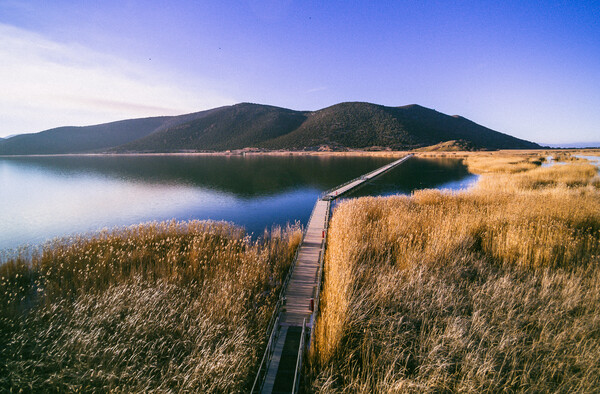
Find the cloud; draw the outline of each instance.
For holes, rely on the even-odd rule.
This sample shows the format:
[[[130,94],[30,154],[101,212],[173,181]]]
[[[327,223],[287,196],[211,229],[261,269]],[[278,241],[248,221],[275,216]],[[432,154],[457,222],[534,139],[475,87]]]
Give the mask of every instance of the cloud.
[[[327,87],[316,87],[318,88],[313,88],[306,91],[307,94],[320,92],[323,91],[327,90]]]
[[[55,42],[38,34],[0,23],[0,136],[16,133],[29,132],[65,125],[79,125],[99,123],[115,120],[136,117],[180,114],[230,104],[234,101],[219,94],[201,81],[194,81],[199,88],[191,89],[189,81],[182,81],[154,70],[149,66],[142,66],[108,54],[98,52],[80,45]]]
[[[120,101],[116,100],[91,98],[71,97],[65,95],[61,97],[65,102],[69,102],[84,106],[86,105],[95,108],[111,111],[121,111],[147,113],[158,113],[162,115],[168,114],[176,112],[180,112],[175,109],[166,107]]]

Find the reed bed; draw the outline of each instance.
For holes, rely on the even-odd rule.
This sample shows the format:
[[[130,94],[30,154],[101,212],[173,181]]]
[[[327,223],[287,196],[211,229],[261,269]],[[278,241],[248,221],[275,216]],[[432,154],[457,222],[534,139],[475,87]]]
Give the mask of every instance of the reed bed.
[[[587,160],[580,158],[572,154],[576,152],[563,151],[565,152],[557,152],[552,155],[553,160],[554,160],[558,162],[583,162]]]
[[[466,162],[471,172],[479,174],[496,173],[515,173],[527,171],[537,168],[545,159],[545,156],[541,155],[537,152],[516,154],[516,153],[502,152],[504,153],[486,153],[472,154],[466,157]]]
[[[275,228],[257,242],[245,235],[243,229],[224,223],[191,221],[145,224],[84,237],[56,240],[28,257],[12,256],[0,268],[0,391],[62,392],[66,391],[103,392],[246,392],[251,382],[266,339],[265,331],[277,297],[277,292],[302,237],[300,226]]]
[[[308,390],[318,392],[596,392],[600,385],[600,244],[600,190],[595,182],[598,170],[586,164],[572,164],[543,168],[530,164],[538,159],[533,155],[499,158],[486,154],[466,157],[469,167],[484,174],[475,189],[457,193],[426,190],[407,196],[347,200],[336,208],[330,224],[320,316],[306,381]]]

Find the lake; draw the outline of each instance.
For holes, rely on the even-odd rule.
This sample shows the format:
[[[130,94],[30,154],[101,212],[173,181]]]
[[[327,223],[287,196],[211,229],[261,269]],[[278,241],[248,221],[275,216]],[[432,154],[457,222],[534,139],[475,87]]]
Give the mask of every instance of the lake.
[[[379,167],[393,160],[389,158],[362,157],[291,156],[54,156],[0,158],[0,249],[12,249],[25,244],[38,244],[53,238],[149,221],[202,219],[225,220],[246,227],[247,231],[259,235],[274,224],[284,225],[297,220],[306,224],[314,204],[321,192]],[[465,189],[476,181],[476,176],[469,173],[460,160],[452,159],[412,159],[347,196],[404,194],[423,188]]]

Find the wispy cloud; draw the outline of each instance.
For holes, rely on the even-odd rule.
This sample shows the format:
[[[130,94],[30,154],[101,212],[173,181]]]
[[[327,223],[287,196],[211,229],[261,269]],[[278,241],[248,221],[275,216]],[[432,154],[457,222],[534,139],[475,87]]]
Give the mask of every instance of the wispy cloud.
[[[327,87],[322,86],[324,87],[319,87],[310,89],[306,91],[307,94],[319,92],[327,90]]]
[[[0,23],[0,136],[16,133],[40,130],[61,125],[71,125],[90,124],[133,117],[179,114],[229,104],[233,101],[209,89],[190,90],[184,83],[137,64],[133,64],[114,56],[98,52],[80,45],[54,42],[38,34]]]

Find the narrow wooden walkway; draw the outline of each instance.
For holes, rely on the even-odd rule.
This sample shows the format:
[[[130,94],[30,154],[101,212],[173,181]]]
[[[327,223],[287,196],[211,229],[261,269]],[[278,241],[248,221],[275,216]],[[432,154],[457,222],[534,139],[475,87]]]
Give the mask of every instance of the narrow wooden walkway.
[[[316,204],[299,252],[297,261],[290,281],[285,294],[285,305],[282,314],[281,324],[301,326],[305,318],[308,323],[314,309],[314,298],[318,280],[317,276],[319,269],[321,255],[324,251],[325,236],[329,211],[329,201],[319,199]],[[313,305],[311,306],[312,299]]]
[[[373,171],[352,180],[344,184],[340,185],[324,194],[323,199],[332,200],[357,187],[386,172],[397,166],[412,156],[412,154],[404,157],[388,164]]]
[[[318,307],[322,268],[331,201],[351,190],[397,166],[410,157],[409,155],[324,193],[316,202],[295,262],[291,276],[282,299],[278,306],[277,316],[268,343],[252,392],[270,393],[288,393],[297,392],[299,384],[299,374],[305,342],[312,330],[318,311]]]
[[[291,327],[301,327],[308,323],[310,327],[317,289],[320,282],[320,267],[325,244],[325,237],[330,208],[330,201],[319,199],[314,208],[302,243],[299,250],[296,263],[285,293],[283,305],[280,313],[279,326],[275,328],[278,332],[273,356],[267,371],[262,393],[292,393],[299,349],[297,344],[295,348],[289,346],[290,342],[298,343],[299,339],[289,334]],[[305,335],[307,332],[298,332],[298,336]]]

